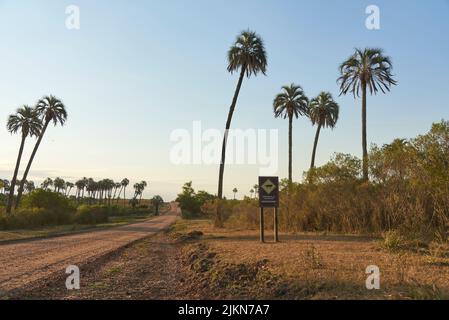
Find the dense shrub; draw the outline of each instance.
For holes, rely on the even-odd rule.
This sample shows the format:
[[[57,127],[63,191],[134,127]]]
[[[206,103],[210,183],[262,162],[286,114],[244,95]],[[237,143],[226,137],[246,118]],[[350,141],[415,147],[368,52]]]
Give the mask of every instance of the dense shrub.
[[[109,208],[105,206],[93,206],[81,205],[77,210],[74,218],[74,222],[80,224],[93,224],[104,223],[108,221],[109,215]]]
[[[388,246],[398,246],[399,242],[417,244],[428,243],[434,240],[447,242],[447,229],[449,221],[449,122],[444,121],[433,125],[429,133],[410,140],[396,140],[389,144],[381,147],[373,146],[370,153],[370,182],[364,182],[361,178],[361,161],[353,156],[337,153],[330,162],[306,174],[304,182],[290,184],[283,182],[280,197],[280,228],[284,231],[325,231],[347,233],[360,233],[387,234],[386,242]],[[233,208],[227,223],[237,225],[257,228],[259,222],[257,202],[243,201]],[[267,226],[272,222],[268,219]]]
[[[212,195],[204,191],[195,192],[192,186],[192,182],[187,182],[183,187],[182,193],[178,195],[176,200],[179,204],[181,209],[183,218],[186,219],[196,218],[207,215],[207,212],[202,211],[202,207],[207,201],[211,201],[216,198]]]

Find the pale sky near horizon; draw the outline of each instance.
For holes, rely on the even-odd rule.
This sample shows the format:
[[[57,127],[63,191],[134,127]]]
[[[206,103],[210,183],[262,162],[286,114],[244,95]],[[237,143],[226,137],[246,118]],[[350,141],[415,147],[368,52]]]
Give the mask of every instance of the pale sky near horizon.
[[[30,175],[37,183],[47,176],[60,177],[73,181],[83,177],[146,180],[149,186],[145,196],[160,194],[167,200],[173,199],[185,181],[192,180],[196,188],[216,193],[218,165],[173,165],[168,157],[171,149],[170,133],[183,127],[191,132],[194,121],[201,121],[202,127],[223,130],[238,76],[227,73],[226,53],[238,33],[248,28],[257,32],[264,39],[268,56],[267,75],[245,79],[232,124],[232,128],[279,129],[279,177],[287,177],[287,121],[273,118],[272,101],[283,85],[294,82],[301,85],[310,98],[322,91],[331,91],[341,108],[340,120],[335,130],[322,130],[317,153],[317,165],[328,162],[334,151],[361,155],[361,100],[338,96],[338,65],[350,55],[355,47],[380,47],[392,58],[398,86],[393,88],[391,94],[368,97],[368,138],[370,143],[382,144],[391,142],[395,138],[411,138],[428,131],[432,123],[449,118],[449,65],[447,61],[449,54],[449,0],[422,1],[350,0],[305,1],[295,0],[183,0],[95,0],[0,0],[0,178],[11,179],[20,140],[18,135],[11,136],[6,130],[6,117],[23,104],[33,105],[42,95],[53,94],[61,98],[67,106],[69,117],[66,127],[50,127],[39,150]],[[306,118],[294,121],[294,179],[299,180],[309,164],[315,130]],[[225,169],[225,196],[232,197],[232,188],[237,187],[241,198],[257,181],[258,165],[232,165]],[[367,30],[365,8],[372,4],[380,6],[381,30]],[[72,4],[80,7],[81,30],[67,30],[65,8]],[[35,141],[30,139],[27,144],[22,170]]]

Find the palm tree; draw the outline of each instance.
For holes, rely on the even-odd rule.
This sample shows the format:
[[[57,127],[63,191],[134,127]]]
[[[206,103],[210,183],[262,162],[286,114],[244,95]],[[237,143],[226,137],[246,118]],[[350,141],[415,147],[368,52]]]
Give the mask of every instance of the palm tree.
[[[75,186],[76,185],[70,182],[66,182],[65,185],[65,187],[66,191],[65,196],[69,196],[71,192],[71,191]]]
[[[112,199],[114,200],[116,198],[117,192],[120,188],[121,190],[121,183],[117,182],[116,184],[115,182],[114,189],[113,187],[114,191]]]
[[[368,87],[371,95],[376,94],[379,90],[384,94],[390,91],[391,86],[397,84],[392,75],[392,65],[390,57],[383,55],[383,50],[374,48],[365,48],[364,50],[356,49],[354,54],[340,65],[340,71],[341,75],[338,79],[340,86],[341,94],[345,95],[349,92],[353,94],[355,98],[360,96],[360,91],[362,95],[362,137],[363,159],[363,177],[366,182],[369,179],[368,174],[367,130],[366,125],[367,92]]]
[[[80,199],[84,193],[84,189],[85,189],[87,184],[86,181],[88,179],[84,178],[83,179],[76,181],[75,185],[77,189],[76,195],[77,199]]]
[[[220,167],[219,171],[218,192],[218,198],[222,200],[223,194],[223,180],[226,155],[226,147],[228,135],[232,119],[245,74],[248,78],[254,74],[255,76],[260,72],[265,75],[266,74],[267,60],[263,41],[260,36],[253,32],[248,30],[242,32],[237,38],[235,42],[228,52],[228,67],[227,69],[231,74],[240,70],[240,75],[234,95],[228,114],[223,141]],[[217,209],[217,218],[216,222],[217,226],[221,226],[222,222],[221,215],[221,208],[220,205]]]
[[[303,90],[300,85],[291,84],[290,86],[286,86],[282,87],[283,91],[275,97],[273,104],[274,112],[276,118],[281,117],[289,119],[289,182],[292,183],[292,137],[293,117],[298,118],[299,116],[308,115],[308,99],[305,95]]]
[[[251,199],[252,199],[255,191],[253,190],[255,189],[250,189],[250,191],[251,197],[250,195]]]
[[[23,183],[26,179],[37,151],[48,126],[51,121],[55,127],[58,123],[63,127],[67,118],[67,114],[66,109],[62,101],[51,95],[52,96],[47,96],[38,101],[36,108],[37,112],[43,117],[44,124],[34,148],[25,171],[22,180],[22,182],[19,188],[18,193],[16,204],[16,208],[18,207],[24,187]]]
[[[122,188],[123,186],[124,202],[124,206],[126,206],[126,188],[129,184],[130,183],[129,179],[125,178],[121,181]]]
[[[35,185],[33,181],[27,181],[25,184],[25,188],[28,194],[29,193],[30,193],[35,190]]]
[[[54,180],[53,184],[54,188],[54,192],[58,192],[59,193],[60,191],[65,189],[66,184],[64,180],[62,178],[58,177]]]
[[[7,129],[10,133],[14,133],[21,132],[21,142],[14,172],[13,178],[11,182],[6,212],[9,214],[11,213],[13,197],[18,173],[25,143],[26,138],[29,136],[39,136],[42,128],[42,124],[40,120],[36,111],[32,108],[28,106],[24,106],[21,108],[17,109],[16,114],[9,116],[7,123]]]
[[[339,117],[339,106],[333,99],[332,95],[327,92],[321,92],[317,97],[311,100],[309,107],[309,115],[313,125],[318,125],[315,137],[310,170],[312,170],[315,166],[315,161],[316,151],[320,133],[322,127],[335,128],[337,122]]]
[[[49,190],[49,187],[53,186],[53,180],[50,178],[48,178],[44,180],[41,184],[41,188],[47,191]]]
[[[238,191],[237,187],[236,189],[235,187],[233,190],[234,197],[234,201],[236,199],[236,195]]]
[[[143,192],[147,186],[147,182],[145,181],[141,181],[141,182],[134,185],[134,187],[136,190],[136,194],[134,198],[137,199],[137,196],[140,196],[138,201],[139,205],[140,205],[143,193]],[[136,187],[137,185],[137,189]]]

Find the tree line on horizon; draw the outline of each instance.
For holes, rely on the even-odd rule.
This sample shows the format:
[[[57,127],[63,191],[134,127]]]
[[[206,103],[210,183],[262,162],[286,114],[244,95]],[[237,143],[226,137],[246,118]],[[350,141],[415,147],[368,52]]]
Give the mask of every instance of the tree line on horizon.
[[[122,179],[121,182],[115,182],[111,179],[103,179],[96,181],[92,178],[83,178],[78,180],[74,183],[65,180],[59,177],[55,178],[56,179],[47,178],[40,184],[39,188],[48,191],[59,193],[70,198],[72,190],[75,190],[75,195],[71,196],[79,202],[98,203],[106,202],[110,204],[115,201],[118,204],[121,199],[123,200],[123,205],[126,205],[126,189],[130,182],[127,178]],[[141,181],[133,185],[134,193],[130,201],[130,205],[138,205],[141,203],[143,192],[148,185],[146,181]],[[11,193],[11,183],[6,179],[0,179],[0,194]],[[35,183],[32,181],[25,181],[24,186],[25,193],[30,193],[36,189]],[[21,181],[17,180],[16,183],[21,185]],[[123,198],[120,197],[123,193]]]

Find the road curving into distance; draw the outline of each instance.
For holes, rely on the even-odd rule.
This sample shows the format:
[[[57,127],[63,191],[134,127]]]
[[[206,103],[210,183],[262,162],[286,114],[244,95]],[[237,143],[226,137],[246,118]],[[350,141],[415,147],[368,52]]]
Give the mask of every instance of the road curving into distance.
[[[169,212],[142,222],[114,228],[52,238],[32,240],[19,243],[0,245],[0,296],[10,291],[24,287],[35,281],[41,280],[57,272],[64,273],[67,266],[72,265],[81,265],[118,249],[142,238],[161,232],[175,222],[180,215],[180,210],[176,203],[171,203]]]

